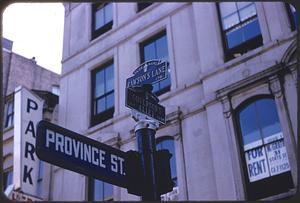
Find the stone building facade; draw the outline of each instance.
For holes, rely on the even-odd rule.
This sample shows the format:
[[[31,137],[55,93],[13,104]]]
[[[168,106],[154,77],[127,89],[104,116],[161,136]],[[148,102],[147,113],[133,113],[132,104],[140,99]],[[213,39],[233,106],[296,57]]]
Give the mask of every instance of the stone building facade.
[[[172,192],[161,196],[165,200],[242,200],[265,199],[270,200],[290,198],[294,196],[298,185],[297,150],[298,146],[297,127],[297,14],[293,7],[282,2],[231,2],[223,3],[187,2],[165,3],[65,3],[65,19],[62,70],[60,85],[60,93],[58,124],[73,131],[124,151],[136,150],[137,146],[134,131],[135,122],[131,117],[131,112],[125,105],[126,80],[140,64],[153,58],[167,60],[170,64],[169,78],[153,87],[160,100],[160,104],[166,107],[166,116],[167,122],[158,129],[156,135],[158,149],[168,148],[173,154],[171,161],[172,177],[176,184]],[[79,201],[94,200],[140,200],[140,197],[128,193],[126,189],[108,184],[53,165],[48,200],[75,200]]]
[[[35,60],[26,58],[12,51],[13,42],[5,38],[2,38],[2,56],[3,78],[2,77],[3,85],[3,106],[4,106],[2,143],[3,143],[3,186],[4,192],[11,185],[13,185],[13,173],[15,168],[13,162],[14,164],[14,127],[16,122],[14,118],[18,117],[15,112],[14,100],[15,90],[19,85],[29,90],[34,95],[44,101],[43,112],[43,119],[56,123],[57,122],[58,114],[57,110],[59,86],[60,75],[50,71],[38,65]],[[41,183],[38,188],[45,188],[44,191],[49,191],[49,181],[46,179],[50,177],[50,165],[46,163],[42,163],[39,165],[43,165],[43,170],[41,178]],[[40,198],[44,198],[41,193]],[[44,192],[47,198],[47,193]]]

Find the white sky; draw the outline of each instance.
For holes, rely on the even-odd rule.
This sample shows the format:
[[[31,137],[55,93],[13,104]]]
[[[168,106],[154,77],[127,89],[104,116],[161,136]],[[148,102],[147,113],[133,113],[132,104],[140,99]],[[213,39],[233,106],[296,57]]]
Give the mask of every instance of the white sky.
[[[34,56],[38,65],[57,73],[61,73],[62,46],[63,42],[64,9],[63,4],[61,3],[15,3],[8,6],[3,13],[3,37],[13,41],[13,52],[14,52],[30,59]]]

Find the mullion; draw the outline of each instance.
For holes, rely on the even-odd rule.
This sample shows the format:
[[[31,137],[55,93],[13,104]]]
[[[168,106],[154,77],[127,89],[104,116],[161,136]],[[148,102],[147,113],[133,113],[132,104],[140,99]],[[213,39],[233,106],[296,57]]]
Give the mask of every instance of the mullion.
[[[257,17],[257,13],[256,15],[254,15],[248,18],[243,21],[239,21],[241,22],[223,31],[227,32],[225,33],[232,31],[230,30],[234,30],[236,27],[241,26],[248,21],[250,21],[256,18]]]
[[[158,38],[153,42],[154,44],[155,57],[158,58],[157,53],[157,43],[158,39],[162,38],[160,37]],[[158,92],[161,88],[161,87],[160,83],[162,82],[158,82]]]

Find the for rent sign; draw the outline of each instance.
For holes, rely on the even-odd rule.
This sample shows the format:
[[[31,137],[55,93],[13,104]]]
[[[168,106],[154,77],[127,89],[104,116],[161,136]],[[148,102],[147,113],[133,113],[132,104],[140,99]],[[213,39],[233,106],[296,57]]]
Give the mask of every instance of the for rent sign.
[[[277,140],[271,139],[270,142],[266,144],[249,150],[245,152],[245,156],[247,165],[248,174],[250,182],[258,181],[259,180],[289,171],[290,171],[290,167],[287,153],[286,148],[284,145],[284,140],[281,132],[276,134],[276,137],[280,139]]]
[[[36,128],[37,123],[42,119],[43,104],[43,100],[42,100],[34,94],[25,88],[20,86],[15,89],[14,102],[14,160],[13,179],[14,189],[17,189],[21,191],[25,194],[36,196],[37,188],[38,167],[39,161],[36,155],[35,150]]]

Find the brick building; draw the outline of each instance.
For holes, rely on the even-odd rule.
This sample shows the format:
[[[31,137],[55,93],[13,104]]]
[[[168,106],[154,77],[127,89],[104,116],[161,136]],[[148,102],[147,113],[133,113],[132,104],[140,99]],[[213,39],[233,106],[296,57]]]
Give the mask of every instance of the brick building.
[[[3,78],[2,77],[3,84],[3,102],[4,106],[3,127],[3,132],[2,136],[3,142],[3,189],[6,190],[13,182],[14,166],[14,128],[16,123],[15,118],[19,116],[15,112],[14,100],[15,90],[19,85],[26,89],[38,98],[44,101],[43,112],[43,118],[52,122],[57,122],[58,113],[56,107],[58,103],[59,85],[60,75],[50,71],[38,65],[34,58],[29,59],[17,54],[12,51],[13,42],[5,38],[2,38],[2,56]],[[48,168],[50,167],[49,164],[40,162],[40,165],[46,165],[44,167],[46,172],[41,179],[49,177],[49,171],[47,175]],[[47,188],[47,181],[43,181],[39,186],[39,188]],[[49,185],[47,189],[49,192]]]

